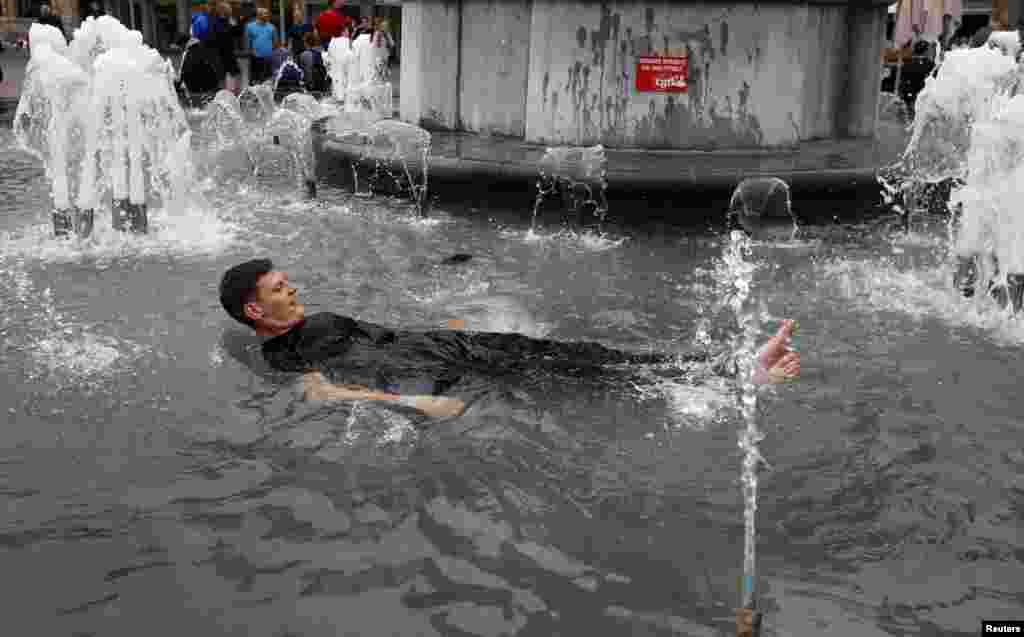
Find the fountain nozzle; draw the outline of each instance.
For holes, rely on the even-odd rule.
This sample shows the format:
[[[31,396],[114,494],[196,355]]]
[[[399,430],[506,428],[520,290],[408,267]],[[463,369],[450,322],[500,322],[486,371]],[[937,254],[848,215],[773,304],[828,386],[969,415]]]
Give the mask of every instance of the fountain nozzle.
[[[760,637],[762,620],[763,614],[753,608],[744,607],[736,609],[736,613],[737,637]]]

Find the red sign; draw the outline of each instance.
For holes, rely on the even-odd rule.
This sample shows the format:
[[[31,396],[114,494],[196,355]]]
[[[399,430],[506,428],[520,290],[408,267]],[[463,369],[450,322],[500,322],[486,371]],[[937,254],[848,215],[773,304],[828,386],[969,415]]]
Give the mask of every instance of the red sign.
[[[636,91],[643,92],[681,93],[688,91],[688,57],[670,57],[642,56],[637,59],[636,70]]]

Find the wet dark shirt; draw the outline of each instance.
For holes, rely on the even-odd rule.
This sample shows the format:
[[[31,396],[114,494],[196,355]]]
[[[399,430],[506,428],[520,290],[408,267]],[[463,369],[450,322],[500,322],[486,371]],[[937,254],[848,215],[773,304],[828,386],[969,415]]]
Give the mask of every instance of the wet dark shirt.
[[[331,313],[319,313],[310,316],[299,326],[264,343],[263,354],[268,363],[276,369],[288,372],[320,371],[333,382],[358,385],[399,394],[442,394],[466,376],[497,378],[544,370],[576,376],[599,373],[615,365],[668,363],[678,361],[680,355],[624,352],[588,342],[561,342],[527,337],[519,334],[444,330],[430,331],[397,330]],[[685,354],[682,359],[692,361],[705,360],[701,354]]]

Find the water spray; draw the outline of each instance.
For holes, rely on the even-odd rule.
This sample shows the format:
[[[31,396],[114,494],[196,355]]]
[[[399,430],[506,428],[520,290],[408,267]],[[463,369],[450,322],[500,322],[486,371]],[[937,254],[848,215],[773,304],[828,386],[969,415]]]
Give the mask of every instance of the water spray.
[[[737,400],[746,426],[740,434],[739,445],[744,452],[741,477],[744,506],[744,553],[743,572],[740,582],[740,606],[736,611],[738,637],[755,637],[760,633],[761,614],[757,611],[756,588],[756,540],[757,466],[761,458],[756,445],[764,437],[757,426],[757,391],[753,376],[756,352],[757,315],[746,308],[756,264],[748,258],[751,247],[750,239],[745,231],[733,230],[722,260],[724,279],[731,289],[727,290],[727,302],[735,318],[738,329],[733,348],[738,369]]]
[[[566,214],[575,214],[577,225],[582,229],[589,211],[597,218],[600,230],[609,208],[606,197],[607,183],[607,158],[602,144],[591,147],[548,147],[539,163],[539,174],[531,224],[531,233],[535,230],[539,211],[547,197],[561,196]]]
[[[763,460],[756,445],[765,437],[758,427],[758,381],[767,370],[759,369],[757,350],[759,312],[747,307],[757,263],[750,255],[753,240],[783,235],[787,238],[794,237],[800,228],[792,211],[789,186],[781,179],[770,177],[745,179],[739,183],[730,200],[727,221],[730,227],[729,241],[715,277],[725,282],[724,301],[730,308],[738,329],[733,341],[733,349],[738,370],[737,400],[745,425],[740,434],[738,443],[743,452],[741,478],[744,507],[744,552],[743,571],[739,584],[740,604],[736,611],[737,637],[759,637],[763,615],[758,609],[756,590],[756,520],[758,477],[757,468]]]

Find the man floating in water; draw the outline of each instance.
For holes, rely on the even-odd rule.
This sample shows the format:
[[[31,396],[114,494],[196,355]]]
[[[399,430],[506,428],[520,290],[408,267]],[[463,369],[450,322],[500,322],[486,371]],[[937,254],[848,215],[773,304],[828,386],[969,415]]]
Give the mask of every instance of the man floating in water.
[[[458,416],[467,408],[463,400],[445,395],[474,378],[516,375],[533,370],[559,371],[575,375],[600,373],[617,365],[671,363],[679,361],[715,363],[721,374],[723,359],[712,361],[704,354],[683,354],[624,352],[588,342],[562,342],[532,338],[518,334],[448,330],[424,331],[398,330],[326,312],[306,317],[304,305],[297,303],[297,290],[289,285],[287,273],[275,270],[270,259],[256,259],[236,266],[225,272],[220,285],[220,300],[229,315],[267,339],[262,346],[263,357],[278,371],[303,373],[307,400],[383,401],[414,409],[431,417]],[[793,333],[794,323],[788,320],[760,353],[754,380],[758,383],[779,383],[799,377],[800,355],[787,349],[786,342]]]

